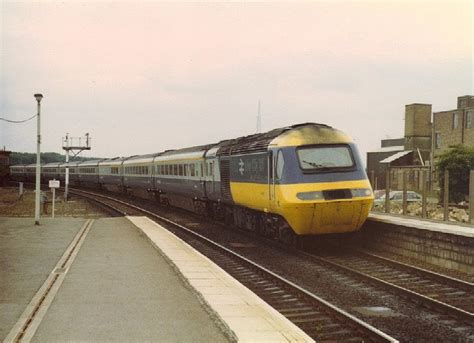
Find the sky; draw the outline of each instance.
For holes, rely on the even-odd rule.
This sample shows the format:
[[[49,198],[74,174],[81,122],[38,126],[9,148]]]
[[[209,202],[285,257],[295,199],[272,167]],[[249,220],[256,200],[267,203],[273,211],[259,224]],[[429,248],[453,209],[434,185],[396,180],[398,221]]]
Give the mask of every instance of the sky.
[[[365,152],[379,149],[381,139],[403,137],[405,104],[430,103],[435,111],[455,109],[457,96],[474,94],[473,67],[473,29],[474,1],[336,1],[290,3],[254,2],[194,3],[140,1],[131,2],[73,1],[0,1],[0,117],[15,120],[25,119],[37,113],[33,93],[42,93],[41,111],[42,151],[61,152],[61,139],[67,133],[73,136],[91,135],[92,149],[81,156],[109,157],[148,153],[215,142],[256,132],[258,102],[261,102],[262,131],[303,122],[324,123],[346,132],[356,141],[365,161]],[[24,152],[36,152],[36,119],[22,124],[13,124],[0,121],[0,148]]]

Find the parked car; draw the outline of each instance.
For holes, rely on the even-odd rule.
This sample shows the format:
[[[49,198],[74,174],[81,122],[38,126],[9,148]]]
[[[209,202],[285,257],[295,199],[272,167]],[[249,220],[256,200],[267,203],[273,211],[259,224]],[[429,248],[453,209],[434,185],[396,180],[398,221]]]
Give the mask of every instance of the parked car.
[[[374,199],[377,199],[385,195],[385,190],[374,190]]]
[[[420,202],[422,201],[422,197],[419,193],[412,191],[407,191],[407,202]],[[403,191],[392,191],[389,193],[390,197],[390,201],[400,202],[400,204],[403,200]],[[375,204],[384,204],[386,198],[385,194],[382,194],[382,195],[374,200]]]

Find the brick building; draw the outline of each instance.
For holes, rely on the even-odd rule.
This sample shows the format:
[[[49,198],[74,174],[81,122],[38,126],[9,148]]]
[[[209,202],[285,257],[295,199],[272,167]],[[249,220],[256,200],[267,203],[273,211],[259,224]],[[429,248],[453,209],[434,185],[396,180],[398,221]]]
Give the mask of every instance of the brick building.
[[[374,188],[381,189],[385,188],[385,172],[387,168],[410,168],[415,171],[412,183],[418,183],[418,172],[430,167],[432,149],[434,159],[453,145],[465,145],[474,146],[474,95],[458,96],[456,109],[446,111],[436,112],[431,115],[431,104],[411,104],[405,106],[405,131],[404,138],[385,140],[381,140],[381,148],[376,151],[367,153],[367,172]],[[392,180],[396,185],[400,180]],[[431,120],[433,117],[433,125]]]
[[[405,106],[405,133],[403,138],[391,139],[386,139],[381,141],[381,148],[376,151],[367,153],[367,172],[374,189],[381,189],[385,188],[385,175],[387,168],[414,166],[421,167],[428,165],[430,160],[431,146],[431,104],[410,104]]]
[[[465,96],[458,97],[457,108],[455,109],[433,113],[434,133],[434,156],[435,158],[447,150],[450,146],[457,145],[467,145],[474,146],[474,125],[473,121],[474,111],[474,96],[467,95]]]

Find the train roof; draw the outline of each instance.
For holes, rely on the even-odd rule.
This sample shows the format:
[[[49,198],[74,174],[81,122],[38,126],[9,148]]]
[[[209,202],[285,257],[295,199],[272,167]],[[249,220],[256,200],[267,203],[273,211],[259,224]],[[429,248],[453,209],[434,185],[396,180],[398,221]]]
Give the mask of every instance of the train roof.
[[[171,161],[188,160],[199,159],[203,158],[206,152],[211,148],[215,146],[215,144],[205,144],[207,145],[202,145],[185,148],[173,150],[168,150],[162,153],[158,154],[154,161],[158,162]]]
[[[79,163],[78,162],[78,167],[97,166],[99,165],[97,164],[103,160],[87,160]]]
[[[49,163],[43,164],[41,165],[44,169],[44,167],[59,167],[61,163],[57,162],[53,162]]]
[[[269,144],[270,147],[296,147],[306,145],[342,144],[347,144],[353,142],[351,137],[343,132],[326,125],[314,124],[309,123],[307,124],[299,125],[292,127],[292,129],[283,132],[272,140]]]
[[[62,163],[61,162],[60,167],[64,167],[64,168],[68,166],[71,167],[75,167],[79,164],[83,162],[79,161],[73,161],[71,162],[66,163]]]
[[[267,151],[270,144],[273,140],[286,132],[306,127],[312,127],[323,128],[331,130],[330,126],[324,124],[310,123],[303,123],[290,126],[279,128],[263,133],[259,133],[228,140],[225,140],[218,143],[219,148],[217,151],[217,156],[236,155],[246,153],[262,152]]]
[[[99,162],[99,166],[105,166],[116,165],[120,165],[126,160],[132,158],[130,157],[114,157],[116,158],[106,159]]]

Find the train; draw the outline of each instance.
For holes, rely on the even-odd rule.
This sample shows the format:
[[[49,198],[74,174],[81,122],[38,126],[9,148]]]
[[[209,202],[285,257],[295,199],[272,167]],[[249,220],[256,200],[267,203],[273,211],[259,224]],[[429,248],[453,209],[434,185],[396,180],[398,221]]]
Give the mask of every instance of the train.
[[[303,123],[210,144],[144,155],[69,163],[69,181],[71,186],[105,190],[153,200],[163,204],[182,208],[224,223],[272,237],[284,243],[292,244],[298,237],[358,231],[367,218],[374,199],[372,189],[353,140],[346,134],[325,124]],[[42,165],[42,182],[52,179],[61,180],[64,185],[66,163],[50,163]],[[18,181],[35,181],[35,165],[11,165],[11,179]]]

